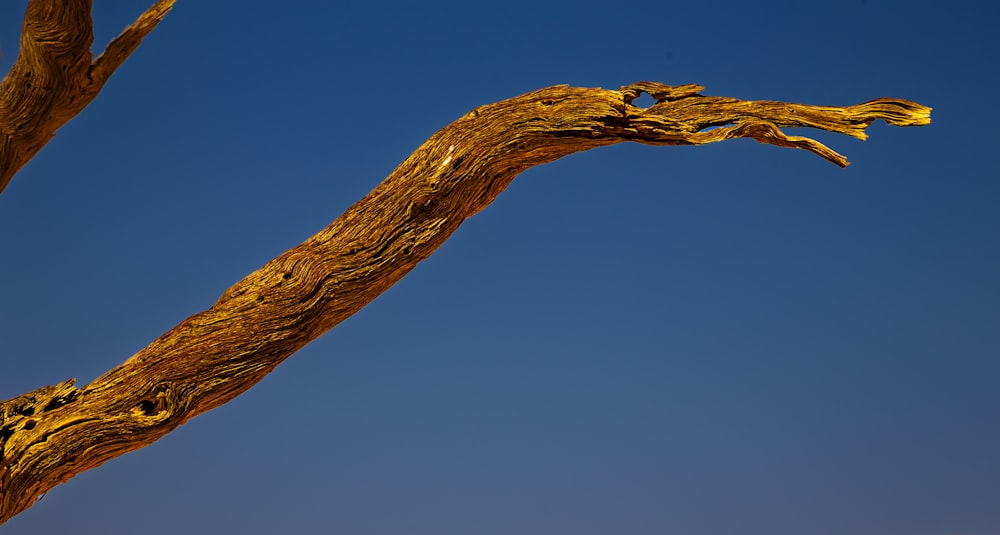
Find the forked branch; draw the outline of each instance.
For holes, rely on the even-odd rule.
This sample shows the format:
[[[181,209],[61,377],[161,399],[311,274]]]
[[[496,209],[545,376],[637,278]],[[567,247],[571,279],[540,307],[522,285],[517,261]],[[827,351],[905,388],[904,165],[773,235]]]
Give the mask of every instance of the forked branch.
[[[94,60],[92,56],[93,30],[91,15],[91,0],[30,0],[26,11],[20,43],[20,52],[11,69],[0,83],[0,193],[4,190],[12,177],[55,135],[55,131],[85,108],[96,96],[112,74],[139,45],[144,37],[152,30],[173,6],[175,0],[159,0],[109,44],[105,51]]]

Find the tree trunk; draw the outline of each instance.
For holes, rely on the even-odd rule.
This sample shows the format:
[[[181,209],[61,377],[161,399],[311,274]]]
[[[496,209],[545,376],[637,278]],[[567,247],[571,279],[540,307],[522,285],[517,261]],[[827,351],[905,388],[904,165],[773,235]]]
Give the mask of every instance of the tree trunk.
[[[522,170],[577,152],[626,141],[658,145],[691,145],[744,137],[779,146],[807,149],[838,165],[847,166],[846,158],[810,138],[784,135],[780,127],[811,127],[865,139],[864,129],[877,118],[898,126],[928,125],[931,109],[906,100],[880,99],[850,107],[824,107],[700,95],[701,86],[640,82],[615,90],[561,86],[549,87],[474,109],[433,135],[371,192],[317,234],[274,259],[224,292],[210,309],[191,316],[114,369],[79,389],[71,379],[0,403],[0,524],[31,506],[40,495],[77,474],[156,441],[192,417],[222,405],[253,386],[283,360],[369,303],[439,247],[465,220],[491,203]],[[57,129],[91,101],[112,72],[170,8],[172,1],[160,0],[92,63],[89,54],[90,29],[89,0],[64,0],[54,9],[47,2],[30,2],[20,56],[0,87],[0,188],[41,148]],[[631,104],[644,91],[657,101],[646,109]],[[48,76],[44,90],[33,82]],[[76,53],[55,52],[61,47]]]

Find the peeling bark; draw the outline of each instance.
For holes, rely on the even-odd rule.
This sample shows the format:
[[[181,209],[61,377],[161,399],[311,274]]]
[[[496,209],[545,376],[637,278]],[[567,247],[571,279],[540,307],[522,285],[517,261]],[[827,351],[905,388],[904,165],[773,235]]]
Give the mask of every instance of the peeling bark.
[[[704,96],[697,85],[672,86],[642,81],[616,90],[562,86],[549,87],[474,109],[433,135],[371,192],[323,230],[269,262],[224,292],[210,309],[191,316],[114,369],[78,390],[70,380],[0,403],[0,524],[30,506],[40,495],[77,474],[156,441],[192,417],[222,405],[253,386],[283,360],[369,303],[439,247],[465,220],[491,203],[523,170],[581,151],[627,141],[656,145],[694,145],[736,138],[752,138],[762,143],[809,150],[838,165],[847,166],[846,158],[810,138],[784,135],[782,127],[810,127],[866,139],[865,128],[877,118],[901,127],[929,124],[930,108],[901,99],[879,99],[849,107],[827,107]],[[52,92],[47,110],[63,110],[60,123],[21,100],[11,104],[10,78],[18,80],[38,64],[19,61],[0,87],[0,121],[16,109],[19,128],[4,128],[0,164],[4,172],[22,166],[55,129],[83,107],[77,99],[71,106],[57,99],[79,97],[79,86]],[[109,75],[138,43],[137,39],[101,68],[101,57],[88,70]],[[644,91],[657,101],[646,109],[631,104]],[[148,15],[153,26],[172,2],[159,2],[160,15]],[[44,128],[32,123],[47,117]],[[152,28],[137,31],[138,39]]]

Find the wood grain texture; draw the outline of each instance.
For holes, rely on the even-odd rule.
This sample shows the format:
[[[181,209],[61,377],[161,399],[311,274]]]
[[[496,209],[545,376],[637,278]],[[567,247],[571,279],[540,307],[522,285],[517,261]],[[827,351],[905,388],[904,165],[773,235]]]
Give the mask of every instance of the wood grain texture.
[[[849,107],[827,107],[704,96],[697,85],[672,86],[642,81],[616,90],[562,86],[548,87],[470,111],[432,136],[371,192],[320,232],[274,259],[224,292],[212,308],[191,316],[114,369],[79,389],[69,380],[0,403],[0,524],[31,506],[40,495],[77,474],[156,441],[192,417],[222,405],[253,386],[283,360],[369,303],[439,247],[465,220],[491,203],[523,170],[580,151],[627,141],[658,145],[691,145],[744,137],[779,146],[806,149],[844,167],[846,158],[810,138],[784,135],[781,127],[812,127],[864,139],[866,126],[878,118],[902,127],[929,124],[931,109],[903,99],[880,99]],[[3,170],[11,169],[60,123],[49,118],[42,128],[30,122],[46,114],[18,108],[29,104],[0,101],[0,118],[16,109],[19,127],[4,131]],[[53,92],[47,110],[80,110],[58,99],[81,98],[77,90]],[[106,52],[108,74],[132,50],[123,44],[120,52]],[[17,64],[8,78],[40,78],[29,66]],[[631,104],[644,91],[657,101],[646,109]],[[51,60],[84,64],[71,53]],[[105,72],[90,63],[76,68]],[[14,98],[8,86],[0,99]],[[62,112],[62,123],[72,116]]]
[[[14,174],[36,155],[62,125],[74,117],[94,99],[112,74],[141,43],[142,39],[152,30],[173,6],[175,0],[159,0],[109,44],[95,60],[91,52],[94,37],[91,16],[91,0],[31,0],[27,6],[20,43],[20,52],[11,69],[0,83],[0,193],[4,190]]]

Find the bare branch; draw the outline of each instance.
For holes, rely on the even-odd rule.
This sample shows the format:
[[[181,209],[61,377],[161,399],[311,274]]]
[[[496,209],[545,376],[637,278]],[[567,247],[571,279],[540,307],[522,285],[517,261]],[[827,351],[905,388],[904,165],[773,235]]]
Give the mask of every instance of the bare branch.
[[[109,44],[108,48],[93,63],[91,50],[93,35],[90,0],[31,0],[26,10],[18,58],[0,84],[0,193],[10,180],[55,134],[56,130],[84,109],[97,95],[111,75],[172,7],[174,0],[160,0]]]
[[[382,183],[323,230],[230,287],[210,309],[190,317],[119,366],[77,391],[70,381],[0,405],[0,523],[32,505],[36,497],[69,478],[117,456],[152,443],[192,417],[222,405],[253,386],[283,360],[366,305],[432,253],[468,218],[492,202],[521,171],[579,151],[629,141],[658,145],[693,145],[746,136],[776,146],[804,148],[840,165],[847,165],[844,157],[809,138],[786,136],[779,127],[808,126],[865,139],[864,128],[877,118],[899,126],[928,125],[930,109],[906,100],[881,99],[846,108],[749,101],[699,95],[700,85],[671,86],[643,81],[617,90],[560,86],[546,88],[473,110],[429,138]],[[658,101],[645,110],[631,104],[641,91],[652,94]]]
[[[95,59],[91,68],[91,74],[92,82],[101,88],[111,75],[141,43],[144,37],[153,30],[174,5],[175,0],[160,0],[152,6],[118,36],[109,43],[104,52]]]

